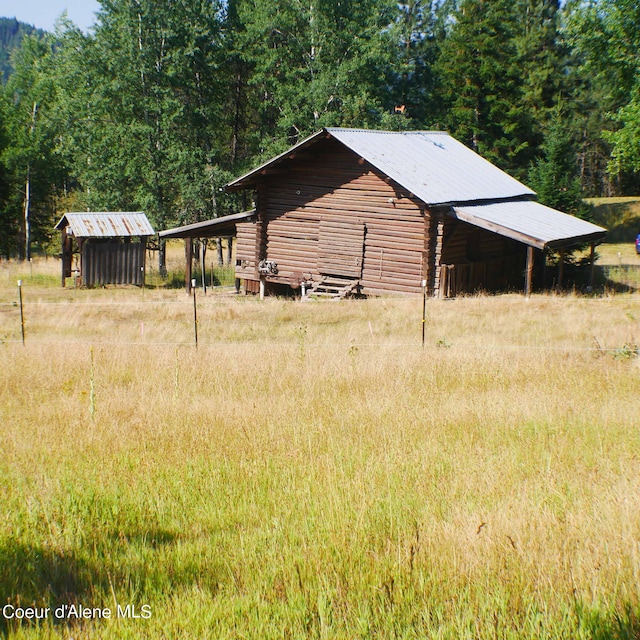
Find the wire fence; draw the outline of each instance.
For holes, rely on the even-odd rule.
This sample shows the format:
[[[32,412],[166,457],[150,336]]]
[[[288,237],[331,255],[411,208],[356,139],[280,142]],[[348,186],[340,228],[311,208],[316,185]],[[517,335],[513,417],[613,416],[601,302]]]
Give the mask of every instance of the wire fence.
[[[634,337],[629,337],[611,346],[605,345],[600,336],[593,338],[591,344],[520,344],[491,342],[483,345],[471,335],[469,340],[445,340],[433,335],[428,336],[426,344],[421,344],[417,331],[415,340],[395,339],[390,334],[386,340],[374,335],[370,322],[363,321],[362,332],[372,336],[370,340],[362,340],[362,333],[355,339],[348,339],[344,332],[334,334],[318,342],[311,334],[304,339],[304,348],[321,352],[338,352],[345,349],[380,350],[394,349],[408,351],[422,348],[428,351],[449,349],[453,352],[467,351],[482,352],[577,353],[612,354],[626,357],[639,355],[639,347]],[[52,336],[42,335],[47,330],[42,326],[38,327],[39,334],[26,335],[26,342],[31,345],[70,346],[141,347],[194,347],[194,340],[188,337],[189,330],[185,327],[184,335],[175,340],[172,336],[152,336],[150,331],[145,331],[146,318],[130,318],[130,322],[137,327],[119,338],[115,335],[93,338],[82,331],[79,335]],[[185,321],[189,324],[188,309],[191,305],[187,297],[157,298],[142,289],[134,298],[129,290],[123,290],[124,297],[120,297],[118,290],[110,291],[111,299],[90,299],[80,292],[67,291],[63,300],[29,300],[29,309],[40,308],[46,316],[46,309],[105,308],[139,307],[142,301],[152,315],[148,328],[162,316],[161,307],[185,307]],[[296,327],[291,328],[291,336],[270,335],[269,327],[265,327],[263,336],[250,335],[219,338],[205,332],[200,333],[200,346],[206,349],[227,350],[246,348],[280,349],[299,346],[301,339],[295,335]],[[20,311],[17,300],[0,301],[0,345],[25,344],[19,333]],[[606,279],[626,287],[628,291],[640,291],[640,265],[622,264],[600,266],[601,272]],[[217,286],[208,297],[200,291],[197,305],[205,309],[205,322],[212,323],[206,312],[217,308],[216,301],[225,300],[250,301],[254,299],[236,295],[234,286]],[[233,325],[242,324],[242,319],[234,316]],[[280,323],[276,316],[273,327]],[[222,323],[229,319],[221,318]],[[386,304],[383,298],[380,304]]]
[[[640,346],[633,341],[617,346],[604,346],[596,343],[592,346],[558,345],[479,344],[458,342],[451,344],[442,344],[438,341],[431,341],[424,345],[420,345],[419,340],[414,342],[360,342],[356,341],[304,342],[303,347],[311,352],[330,352],[334,353],[356,349],[369,350],[414,352],[418,350],[433,352],[471,353],[490,352],[517,353],[551,353],[566,354],[577,353],[600,355],[608,354],[623,357],[640,356]],[[191,348],[196,346],[193,340],[160,341],[148,340],[135,341],[129,340],[91,340],[85,339],[55,340],[28,338],[25,344],[32,346],[67,346],[143,348],[154,347]],[[291,340],[240,341],[200,341],[197,347],[209,351],[241,349],[282,349],[289,348],[299,350],[302,345],[293,337]],[[23,344],[20,338],[1,339],[0,345],[19,345]]]
[[[599,268],[607,284],[611,286],[624,287],[630,290],[640,290],[640,265],[626,264],[621,264],[617,265],[600,265]]]

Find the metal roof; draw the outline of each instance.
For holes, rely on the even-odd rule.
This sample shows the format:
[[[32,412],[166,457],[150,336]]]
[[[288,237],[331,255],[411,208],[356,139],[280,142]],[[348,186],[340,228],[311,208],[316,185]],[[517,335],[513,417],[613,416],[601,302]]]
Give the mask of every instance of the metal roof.
[[[74,236],[78,238],[101,237],[108,238],[117,237],[150,236],[155,233],[145,214],[141,212],[71,212],[64,215],[54,228],[61,229],[68,226]]]
[[[535,202],[536,193],[489,162],[445,132],[431,131],[394,132],[356,129],[327,128],[315,133],[290,149],[227,185],[232,190],[250,187],[273,166],[293,156],[296,150],[312,146],[319,140],[328,137],[335,139],[429,206],[440,205],[450,206],[452,215],[464,221],[539,248],[594,242],[602,242],[606,229]]]
[[[431,131],[396,132],[356,129],[328,128],[314,134],[273,159],[227,185],[228,189],[239,189],[251,186],[263,171],[287,158],[295,150],[312,145],[317,140],[327,136],[333,137],[428,205],[449,204],[482,200],[508,198],[527,195],[534,196],[535,192],[505,173],[445,132]]]
[[[551,247],[602,241],[606,232],[604,228],[530,200],[516,200],[474,205],[453,206],[453,215],[459,219],[485,229],[541,249]]]
[[[427,204],[431,205],[504,198],[526,195],[536,195],[533,191],[504,172],[446,133],[434,131],[393,132],[341,129],[327,129],[331,135]]]
[[[201,238],[235,235],[235,227],[237,223],[250,220],[255,214],[255,210],[250,210],[245,212],[228,215],[211,220],[197,223],[162,231],[158,234],[160,238]]]

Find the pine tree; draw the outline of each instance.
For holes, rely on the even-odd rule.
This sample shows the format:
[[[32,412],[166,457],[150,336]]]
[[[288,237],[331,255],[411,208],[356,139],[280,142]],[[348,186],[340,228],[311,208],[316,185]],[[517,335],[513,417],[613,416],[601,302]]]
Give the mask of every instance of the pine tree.
[[[528,176],[528,184],[536,192],[541,203],[559,210],[585,219],[589,217],[588,209],[583,201],[582,190],[575,160],[576,156],[571,137],[565,123],[562,114],[557,114],[550,125],[542,147],[543,155],[535,161],[530,168]]]
[[[450,32],[442,45],[436,66],[439,77],[441,97],[445,106],[446,125],[453,135],[485,157],[503,168],[515,171],[522,166],[520,155],[527,145],[527,132],[529,128],[526,111],[522,107],[522,84],[516,40],[519,26],[517,12],[511,0],[464,0],[454,13]]]
[[[441,46],[436,65],[445,124],[453,134],[475,150],[505,169],[522,178],[528,165],[539,153],[543,138],[543,129],[566,91],[563,74],[567,64],[568,51],[561,34],[561,14],[558,0],[519,0],[515,2],[504,0],[463,0],[451,14],[447,34]]]
[[[411,120],[406,124],[430,128],[439,126],[441,119],[440,100],[436,90],[436,78],[434,70],[434,63],[438,56],[439,47],[446,34],[445,27],[448,5],[434,0],[402,0],[398,5],[398,11],[392,33],[397,53],[393,61],[394,84],[393,89],[395,98],[394,103],[403,108],[404,114]]]

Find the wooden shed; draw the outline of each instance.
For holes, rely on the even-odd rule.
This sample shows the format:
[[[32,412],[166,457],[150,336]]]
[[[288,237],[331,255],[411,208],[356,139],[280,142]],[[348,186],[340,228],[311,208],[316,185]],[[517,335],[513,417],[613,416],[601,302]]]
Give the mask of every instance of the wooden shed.
[[[365,295],[421,292],[423,286],[434,296],[517,287],[530,291],[534,255],[573,246],[602,242],[606,229],[537,203],[535,193],[444,132],[396,132],[329,128],[320,131],[226,186],[228,191],[254,190],[256,218],[237,223],[236,275],[254,292],[259,284],[268,291],[281,291],[284,286],[343,295],[355,292]]]
[[[83,286],[114,284],[125,284],[144,285],[146,262],[146,239],[155,233],[144,213],[140,212],[72,212],[64,215],[55,228],[61,231],[62,245],[62,284],[64,288],[66,278],[71,277],[74,270],[74,255],[78,258],[75,271]]]

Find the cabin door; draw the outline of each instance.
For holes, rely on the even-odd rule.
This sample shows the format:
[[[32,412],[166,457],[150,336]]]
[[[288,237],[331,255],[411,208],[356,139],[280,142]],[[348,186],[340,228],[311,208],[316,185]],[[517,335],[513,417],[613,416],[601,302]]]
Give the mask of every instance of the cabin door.
[[[360,279],[362,272],[366,226],[362,222],[356,221],[348,223],[324,220],[320,222],[319,235],[318,269],[321,275],[341,276],[347,278]]]

